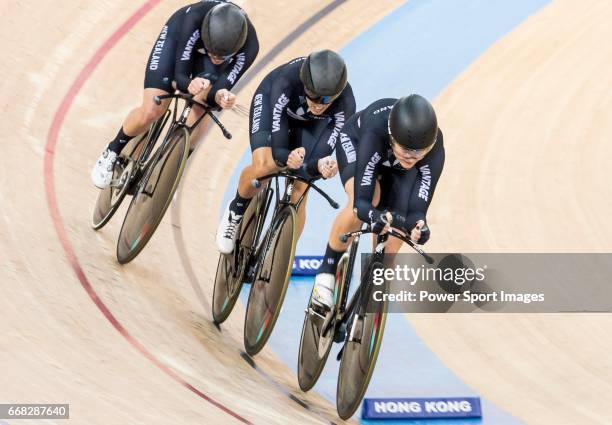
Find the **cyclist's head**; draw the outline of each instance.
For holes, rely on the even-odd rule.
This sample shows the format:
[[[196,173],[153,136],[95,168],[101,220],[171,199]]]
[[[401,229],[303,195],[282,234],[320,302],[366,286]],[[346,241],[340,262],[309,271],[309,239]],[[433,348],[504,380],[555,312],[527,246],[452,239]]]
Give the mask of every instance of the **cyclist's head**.
[[[406,150],[418,153],[425,150],[433,145],[436,140],[438,129],[436,113],[428,100],[421,96],[416,94],[411,95],[400,99],[393,105],[388,122],[388,130],[392,143]]]
[[[410,168],[419,160],[423,158],[432,148],[436,140],[438,131],[437,117],[433,108],[429,101],[420,95],[413,94],[399,99],[394,105],[389,116],[388,127],[391,143],[394,153],[404,168]]]
[[[347,82],[347,70],[346,65],[341,56],[334,52],[329,50],[322,50],[310,54],[303,63],[300,72],[300,79],[304,86],[306,96],[310,101],[320,105],[329,105],[340,95],[346,86]]]
[[[247,37],[248,27],[246,15],[240,8],[233,4],[229,3],[224,3],[213,7],[206,15],[203,21],[201,29],[201,37],[208,55],[217,60],[225,60],[237,53],[244,45]]]

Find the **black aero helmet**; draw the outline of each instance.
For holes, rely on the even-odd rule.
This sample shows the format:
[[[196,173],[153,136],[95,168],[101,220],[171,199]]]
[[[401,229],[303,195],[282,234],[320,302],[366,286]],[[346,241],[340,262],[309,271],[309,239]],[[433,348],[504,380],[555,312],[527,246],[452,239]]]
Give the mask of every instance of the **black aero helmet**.
[[[438,127],[436,114],[432,106],[428,100],[421,96],[416,94],[411,95],[400,99],[394,104],[389,117],[388,126],[389,134],[394,141],[403,147],[407,149],[417,150],[424,149],[432,145],[436,140],[438,131]]]
[[[246,40],[248,31],[248,27],[246,15],[240,8],[233,4],[229,3],[224,3],[215,6],[207,13],[203,21],[201,29],[201,35],[206,51],[210,54],[223,57],[232,56],[242,48]]]
[[[341,56],[334,52],[329,50],[322,50],[310,54],[303,63],[300,72],[300,80],[304,85],[307,96],[312,100],[319,103],[329,103],[343,91],[347,83],[347,70],[346,65]]]

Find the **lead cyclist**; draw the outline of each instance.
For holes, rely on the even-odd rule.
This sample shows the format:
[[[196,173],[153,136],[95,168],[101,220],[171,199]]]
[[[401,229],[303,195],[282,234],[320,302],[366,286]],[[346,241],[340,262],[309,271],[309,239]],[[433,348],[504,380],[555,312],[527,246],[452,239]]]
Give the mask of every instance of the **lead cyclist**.
[[[405,229],[414,243],[425,244],[430,236],[426,215],[444,166],[445,152],[442,133],[438,126],[436,114],[431,104],[424,97],[414,94],[400,99],[380,99],[354,115],[346,124],[340,136],[340,147],[336,150],[342,183],[349,198],[348,204],[336,217],[330,235],[324,258],[316,276],[312,299],[314,303],[328,310],[332,309],[337,263],[351,242],[341,243],[340,235],[358,230],[364,222],[371,225],[374,233],[385,233],[391,224],[394,228]],[[397,238],[391,237],[385,251],[392,254],[398,252],[403,242]]]
[[[236,104],[236,96],[230,91],[254,61],[259,51],[259,45],[255,29],[244,11],[232,3],[214,0],[207,0],[182,7],[171,16],[162,29],[151,51],[145,74],[142,104],[129,113],[118,133],[99,157],[91,173],[92,183],[102,190],[110,185],[115,161],[122,150],[131,139],[143,133],[166,112],[171,99],[163,100],[159,106],[154,103],[154,97],[174,93],[175,89],[194,95],[195,101],[204,102],[214,108],[230,109]],[[187,124],[192,125],[204,111],[195,104]],[[190,154],[197,145],[199,132],[207,126],[202,122],[193,133]]]

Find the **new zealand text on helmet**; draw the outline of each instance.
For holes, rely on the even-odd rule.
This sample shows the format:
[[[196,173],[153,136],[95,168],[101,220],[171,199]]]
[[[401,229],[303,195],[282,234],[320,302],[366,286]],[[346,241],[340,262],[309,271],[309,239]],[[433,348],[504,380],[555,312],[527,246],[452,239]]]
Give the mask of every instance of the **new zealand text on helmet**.
[[[346,86],[347,82],[347,70],[346,65],[341,56],[334,52],[329,50],[322,50],[310,54],[303,63],[300,72],[300,78],[304,86],[306,95],[311,101],[321,104],[328,104],[332,102],[340,95]]]
[[[388,127],[389,134],[393,142],[398,144],[404,149],[418,152],[424,150],[433,145],[436,140],[438,131],[438,126],[436,114],[432,106],[428,100],[421,96],[413,93],[412,95],[399,99],[394,105],[389,116]]]
[[[237,53],[244,45],[247,37],[248,29],[247,19],[245,13],[238,7],[230,3],[223,3],[212,8],[206,15],[203,21],[201,31],[201,37],[208,54],[226,59]]]

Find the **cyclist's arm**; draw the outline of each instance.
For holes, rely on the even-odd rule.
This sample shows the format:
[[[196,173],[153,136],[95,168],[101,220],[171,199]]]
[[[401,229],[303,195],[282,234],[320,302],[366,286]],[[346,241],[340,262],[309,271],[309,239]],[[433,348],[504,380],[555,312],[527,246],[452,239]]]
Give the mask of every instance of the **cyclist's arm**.
[[[202,3],[198,5],[194,5],[184,17],[182,29],[178,37],[177,50],[177,54],[174,77],[179,90],[186,93],[188,92],[188,88],[192,78],[194,57],[197,53],[196,46],[200,41],[200,28],[203,20],[206,14],[214,4],[208,5]]]
[[[445,152],[442,132],[439,130],[435,146],[416,166],[419,172],[415,188],[412,192],[409,203],[409,214],[406,221],[406,226],[412,226],[419,220],[426,220],[426,215],[434,194],[434,192],[443,169],[445,160]]]
[[[354,207],[360,220],[364,222],[369,223],[376,220],[383,213],[372,205],[373,201],[378,173],[384,150],[384,140],[372,132],[365,131],[362,136],[358,146],[356,168],[354,180]]]
[[[315,144],[314,151],[310,153],[307,152],[308,161],[305,162],[305,171],[308,178],[317,178],[321,176],[318,167],[318,163],[320,159],[329,156],[333,153],[333,148],[328,144],[335,128],[332,120],[322,132],[319,138]]]
[[[279,167],[285,167],[290,153],[289,125],[289,121],[287,113],[287,107],[291,93],[291,89],[290,85],[285,77],[280,76],[272,82],[271,94],[272,120],[271,142],[272,154],[273,158]]]
[[[306,171],[312,177],[316,177],[320,175],[318,168],[318,160],[331,155],[334,151],[342,129],[345,123],[356,111],[356,103],[351,89],[348,84],[347,87],[341,96],[332,107],[332,119],[326,128],[322,133],[316,147],[316,152],[312,155],[306,165]]]
[[[217,106],[215,99],[216,94],[219,90],[226,89],[230,91],[244,74],[248,70],[255,60],[259,51],[259,44],[255,28],[248,19],[248,35],[245,44],[237,53],[234,57],[232,63],[219,76],[217,80],[213,85],[207,97],[207,103],[213,106]]]

